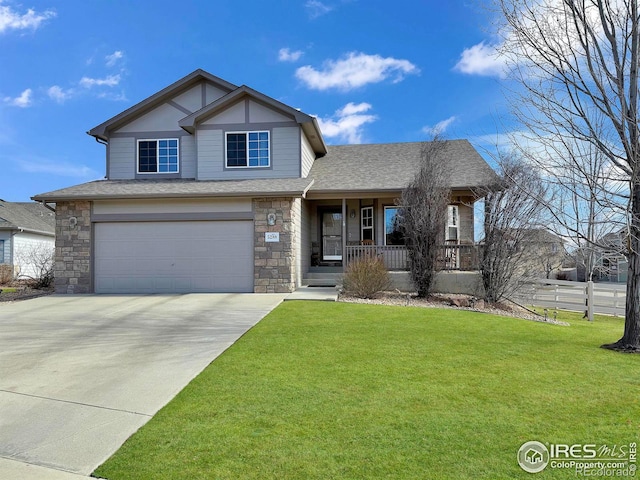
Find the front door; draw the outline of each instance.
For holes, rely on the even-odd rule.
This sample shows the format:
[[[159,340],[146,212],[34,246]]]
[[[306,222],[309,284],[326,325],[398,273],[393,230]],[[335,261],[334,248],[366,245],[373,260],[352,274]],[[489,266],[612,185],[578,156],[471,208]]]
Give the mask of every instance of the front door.
[[[342,261],[342,212],[328,212],[326,211],[322,213],[321,231],[322,239],[322,258],[326,261]]]

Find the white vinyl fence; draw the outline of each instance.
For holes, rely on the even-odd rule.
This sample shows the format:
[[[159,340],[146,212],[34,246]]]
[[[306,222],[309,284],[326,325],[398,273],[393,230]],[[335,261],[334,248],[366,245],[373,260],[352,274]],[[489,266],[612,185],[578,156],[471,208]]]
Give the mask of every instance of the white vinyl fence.
[[[513,300],[524,305],[531,305],[543,307],[576,311],[587,311],[589,320],[593,320],[593,313],[621,316],[625,316],[626,286],[588,282],[576,282],[547,279],[540,279],[531,281],[524,285],[517,294],[513,296]]]

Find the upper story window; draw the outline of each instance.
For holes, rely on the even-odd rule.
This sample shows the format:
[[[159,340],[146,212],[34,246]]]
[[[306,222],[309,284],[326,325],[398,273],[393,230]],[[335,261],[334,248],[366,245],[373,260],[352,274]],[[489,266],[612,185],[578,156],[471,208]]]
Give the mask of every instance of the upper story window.
[[[243,167],[270,167],[270,140],[268,131],[252,131],[250,132],[228,132],[226,135],[226,167],[232,168]]]
[[[138,140],[138,173],[179,173],[179,167],[178,139],[159,139],[155,140]]]

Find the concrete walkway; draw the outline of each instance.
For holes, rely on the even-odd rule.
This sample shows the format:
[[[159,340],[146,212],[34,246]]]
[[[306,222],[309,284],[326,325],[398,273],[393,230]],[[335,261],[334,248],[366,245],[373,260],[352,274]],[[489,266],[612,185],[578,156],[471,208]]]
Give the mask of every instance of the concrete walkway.
[[[327,301],[337,301],[338,295],[338,290],[334,287],[317,287],[303,286],[285,297],[284,301],[295,300],[304,300]]]
[[[75,480],[89,474],[117,450],[127,438],[142,426],[213,360],[282,301],[286,295],[234,294],[191,294],[185,295],[110,296],[53,296],[12,303],[0,303],[0,478]]]

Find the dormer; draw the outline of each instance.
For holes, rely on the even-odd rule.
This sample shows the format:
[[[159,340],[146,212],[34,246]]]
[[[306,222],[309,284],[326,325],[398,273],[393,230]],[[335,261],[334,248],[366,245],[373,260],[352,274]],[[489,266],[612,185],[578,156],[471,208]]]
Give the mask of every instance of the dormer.
[[[112,180],[121,179],[162,179],[173,178],[209,180],[306,177],[315,159],[326,154],[327,150],[316,119],[246,86],[239,87],[201,70],[196,71],[93,129],[88,133],[107,145],[107,178]]]

